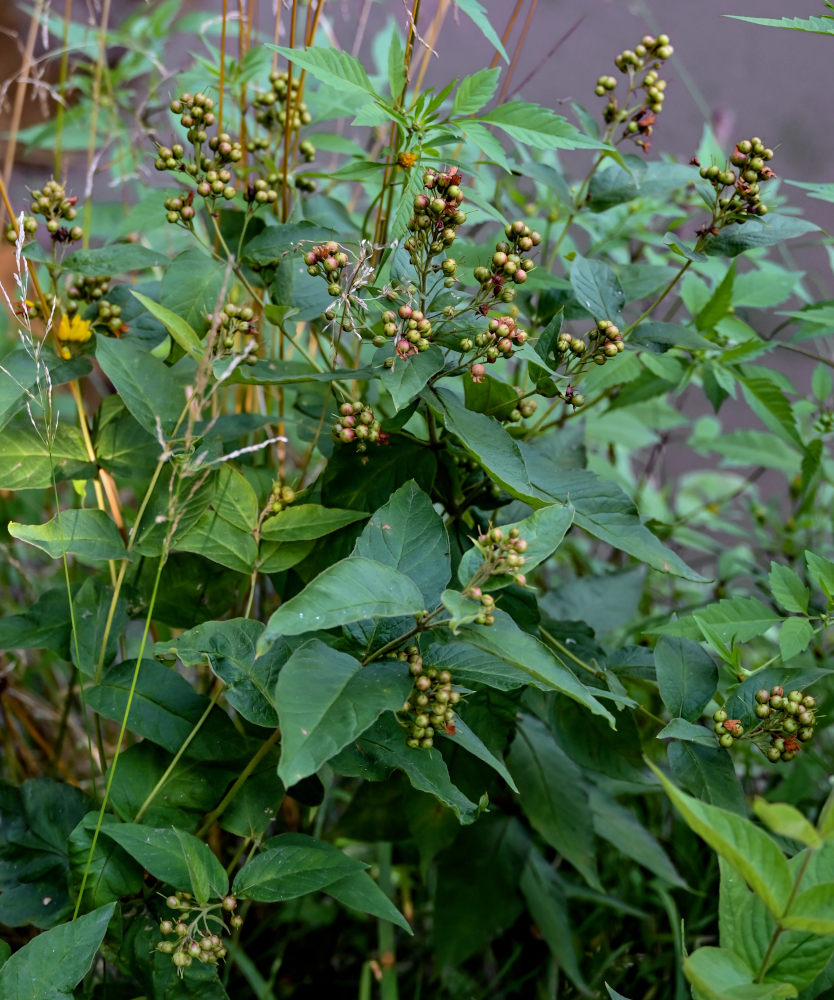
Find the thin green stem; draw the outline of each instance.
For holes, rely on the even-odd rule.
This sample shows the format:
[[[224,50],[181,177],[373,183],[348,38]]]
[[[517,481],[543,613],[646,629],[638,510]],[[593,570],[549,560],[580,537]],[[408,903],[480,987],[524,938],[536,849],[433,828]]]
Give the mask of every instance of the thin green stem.
[[[624,338],[640,325],[669,294],[691,265],[692,261],[688,259],[680,268],[658,296],[641,315],[624,330],[621,332]]]
[[[780,937],[786,930],[777,919],[775,928],[754,979],[754,983],[762,983],[766,975],[772,954]],[[798,893],[799,888],[813,854],[812,849],[807,849],[806,855],[798,872],[789,897],[784,909],[783,916],[787,914]]]
[[[135,815],[133,822],[138,823],[170,776],[178,764],[188,747],[196,736],[207,719],[217,702],[223,689],[222,685],[218,684],[205,710],[177,751],[169,764]]]
[[[115,776],[140,671],[159,588],[161,578],[167,555],[164,551],[158,565],[151,594],[142,637],[133,674],[114,755],[108,771],[106,784],[90,848],[81,881],[73,913],[72,920],[77,918],[82,902],[87,881],[89,876],[100,831],[109,799],[111,787]]]
[[[563,656],[578,666],[598,679],[604,679],[605,675],[603,671],[591,666],[574,654],[564,645],[542,626],[539,626],[539,631],[549,644]]]

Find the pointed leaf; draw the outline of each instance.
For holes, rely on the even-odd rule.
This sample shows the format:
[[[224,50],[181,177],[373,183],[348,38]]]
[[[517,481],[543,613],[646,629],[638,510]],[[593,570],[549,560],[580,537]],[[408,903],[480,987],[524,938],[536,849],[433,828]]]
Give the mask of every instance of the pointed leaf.
[[[773,597],[788,611],[807,614],[810,591],[804,585],[796,573],[788,567],[772,561],[768,579]]]
[[[266,519],[261,526],[260,538],[271,541],[293,541],[310,540],[322,537],[350,524],[368,517],[364,512],[325,507],[317,504],[301,504],[292,506]]]
[[[197,334],[185,319],[166,307],[155,302],[151,299],[132,289],[131,293],[145,308],[149,312],[165,326],[172,337],[184,352],[196,360],[200,360],[204,352],[204,347]]]
[[[81,562],[91,564],[124,558],[126,554],[123,540],[111,518],[104,512],[97,509],[64,510],[47,523],[40,525],[26,525],[10,522],[7,529],[11,535],[42,550],[53,559],[60,559],[63,553],[73,556]]]
[[[781,836],[797,840],[807,846],[817,848],[822,846],[822,840],[818,832],[808,819],[793,806],[786,803],[772,803],[758,796],[754,802],[754,811],[759,819],[773,832]]]
[[[357,58],[344,51],[333,48],[313,47],[302,49],[267,44],[267,48],[274,49],[294,65],[300,67],[329,86],[350,91],[353,98],[359,95],[378,97],[362,64]]]
[[[453,115],[467,116],[475,113],[487,104],[492,97],[497,86],[500,70],[497,66],[480,70],[473,74],[464,78],[460,84],[455,95],[452,110]]]
[[[564,118],[537,104],[518,101],[512,101],[501,105],[482,115],[478,115],[477,121],[496,126],[501,129],[516,141],[536,149],[550,150],[554,149],[600,148],[602,144],[596,140],[584,135]]]
[[[573,261],[570,272],[570,282],[578,302],[588,311],[595,320],[610,320],[616,324],[620,324],[622,320],[621,311],[625,303],[625,296],[614,271],[606,263],[593,259],[586,259],[577,253]]]
[[[700,644],[692,640],[663,636],[657,644],[654,655],[658,686],[664,703],[672,715],[693,722],[698,718],[715,692],[718,682],[718,673],[716,665]]]
[[[778,637],[780,652],[783,662],[787,662],[804,651],[814,638],[815,631],[808,619],[797,617],[791,617],[782,623]]]
[[[165,434],[173,432],[185,404],[185,395],[168,367],[133,341],[126,339],[98,337],[96,341],[96,357],[104,373],[113,385],[127,408],[145,430],[156,438],[159,426]]]

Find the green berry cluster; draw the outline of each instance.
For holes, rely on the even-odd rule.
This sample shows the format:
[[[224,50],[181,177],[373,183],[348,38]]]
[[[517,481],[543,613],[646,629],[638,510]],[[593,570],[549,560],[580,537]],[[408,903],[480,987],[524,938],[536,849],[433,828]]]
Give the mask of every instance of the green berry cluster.
[[[587,332],[584,337],[572,335],[566,332],[560,334],[556,344],[556,355],[573,371],[584,369],[585,364],[569,364],[574,358],[584,360],[590,357],[594,364],[601,365],[618,356],[625,348],[625,343],[617,326],[609,320],[600,320],[595,328]]]
[[[267,516],[279,513],[284,510],[286,506],[294,502],[296,498],[296,493],[294,489],[276,482],[274,483],[264,511]]]
[[[625,128],[619,140],[630,138],[644,151],[648,151],[653,127],[662,108],[665,93],[666,81],[660,77],[659,72],[664,62],[670,58],[674,51],[666,34],[655,36],[645,35],[634,49],[627,49],[618,54],[614,61],[618,70],[628,78],[628,89],[622,106],[615,95],[618,82],[614,76],[604,75],[598,78],[595,90],[597,96],[609,98],[603,113],[604,121],[611,127],[624,124]],[[645,70],[644,76],[638,75]]]
[[[720,709],[713,714],[714,730],[722,747],[730,749],[736,740],[744,736],[753,742],[771,762],[792,761],[801,748],[801,744],[809,741],[813,738],[816,719],[816,699],[810,695],[804,695],[800,690],[793,690],[786,696],[782,686],[777,685],[769,689],[761,689],[755,693],[755,714],[759,722],[746,733],[739,719],[729,719],[726,710]]]
[[[279,197],[279,193],[276,187],[271,186],[278,183],[280,177],[276,174],[270,174],[267,179],[262,178],[258,178],[248,184],[244,192],[244,199],[252,205],[257,207],[263,205],[276,203]]]
[[[348,255],[343,251],[335,241],[330,241],[324,244],[314,247],[303,255],[308,272],[312,276],[320,276],[327,282],[328,292],[332,297],[339,297],[342,293],[342,273],[349,261]]]
[[[515,289],[507,283],[522,284],[527,280],[527,275],[535,268],[535,263],[529,255],[530,251],[541,243],[542,236],[536,231],[531,229],[521,220],[516,220],[504,226],[506,239],[496,243],[495,250],[489,266],[480,265],[474,269],[474,277],[480,286],[482,295],[506,302],[511,302],[515,295]]]
[[[466,221],[466,215],[460,208],[463,198],[461,186],[462,176],[458,170],[439,172],[429,168],[423,174],[424,192],[415,196],[413,203],[414,213],[408,221],[409,236],[403,241],[412,263],[418,271],[423,270],[432,257],[442,253],[455,242],[458,227]],[[455,266],[447,277],[454,277]]]
[[[405,359],[418,352],[423,352],[429,348],[432,340],[432,324],[422,311],[404,303],[396,312],[387,309],[382,315],[384,337],[374,339],[375,346],[383,346],[386,342],[386,338],[395,338],[395,350],[398,357]]]
[[[225,921],[218,911],[230,914],[229,923],[233,930],[240,928],[243,922],[242,916],[234,913],[238,900],[233,896],[227,896],[219,903],[203,905],[198,905],[193,901],[190,893],[179,892],[166,898],[166,904],[170,909],[179,911],[176,919],[163,919],[158,926],[165,938],[157,943],[156,950],[170,956],[180,975],[195,960],[207,964],[216,964],[227,955],[227,950],[220,935],[226,931]]]
[[[299,99],[300,82],[296,77],[290,81],[287,72],[275,71],[269,77],[271,86],[269,90],[255,96],[253,103],[255,108],[255,120],[269,131],[283,133],[287,130],[289,117],[289,131],[296,131],[303,126],[311,123],[312,117],[305,103]],[[299,148],[306,161],[311,162],[315,155],[315,149],[311,142],[301,143]],[[254,139],[247,147],[252,151],[266,147]]]
[[[828,410],[823,410],[813,425],[815,430],[823,434],[830,433],[834,428],[834,411]]]
[[[67,291],[67,311],[71,312],[76,310],[81,303],[89,303],[100,300],[106,295],[110,285],[110,275],[93,276],[75,275],[70,286]]]
[[[432,667],[424,668],[423,660],[416,646],[411,646],[405,651],[397,654],[397,658],[407,661],[410,672],[415,679],[412,691],[402,710],[409,717],[407,745],[414,749],[429,749],[433,747],[435,734],[442,731],[452,736],[455,732],[455,705],[460,701],[461,693],[453,688],[451,675],[448,670]]]
[[[526,584],[526,578],[521,570],[525,562],[524,554],[527,550],[528,544],[517,527],[510,528],[506,533],[500,528],[494,527],[478,535],[476,544],[482,555],[484,562],[479,575],[483,577],[512,575],[516,583],[522,586]]]
[[[24,215],[22,222],[22,227],[24,239],[33,236],[37,230],[38,226],[38,220],[32,215]],[[14,224],[9,223],[5,230],[5,238],[7,242],[14,245],[18,239],[18,233]]]
[[[77,198],[66,194],[65,185],[53,179],[44,184],[42,189],[32,191],[31,216],[24,217],[24,231],[31,234],[35,231],[37,223],[33,226],[31,221],[35,215],[40,215],[46,219],[46,228],[54,242],[64,243],[81,240],[84,231],[78,224],[68,228],[63,222],[72,222],[77,214],[76,206]],[[11,227],[12,235],[15,230]],[[5,236],[9,237],[8,230]]]
[[[722,168],[715,164],[700,167],[700,176],[709,181],[715,192],[716,199],[712,220],[698,231],[698,236],[716,235],[721,228],[732,223],[743,224],[752,216],[764,216],[769,208],[761,201],[760,184],[776,176],[767,163],[773,156],[773,150],[765,146],[759,137],[738,141],[730,159],[731,166]]]
[[[228,301],[219,312],[206,314],[209,324],[217,329],[217,343],[220,349],[220,353],[225,353],[236,349],[241,351],[246,347],[250,348],[247,352],[247,360],[256,361],[251,350],[251,340],[256,340],[258,334],[257,321],[254,310],[249,306],[240,306]]]
[[[380,421],[375,418],[373,410],[370,406],[359,401],[341,403],[338,418],[332,429],[333,439],[344,444],[354,443],[358,452],[364,452],[367,448],[367,443],[382,444],[387,443],[388,435],[381,431]]]
[[[469,338],[464,338],[459,345],[459,349],[464,353],[474,348],[487,364],[492,364],[501,357],[508,359],[513,356],[515,347],[523,345],[528,337],[527,331],[518,326],[511,316],[489,319],[487,330],[475,335],[474,342]],[[483,381],[485,370],[484,365],[476,361],[470,367],[470,376],[475,383]]]

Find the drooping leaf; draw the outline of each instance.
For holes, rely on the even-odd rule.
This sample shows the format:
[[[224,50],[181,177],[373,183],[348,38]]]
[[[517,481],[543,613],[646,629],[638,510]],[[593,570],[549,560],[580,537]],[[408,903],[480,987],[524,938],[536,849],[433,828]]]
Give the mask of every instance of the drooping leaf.
[[[47,523],[40,525],[26,525],[10,522],[8,529],[11,535],[46,552],[53,559],[60,559],[64,553],[83,563],[94,564],[124,558],[126,554],[124,543],[112,519],[103,511],[97,509],[64,510]]]
[[[96,341],[96,357],[105,375],[109,378],[125,405],[143,428],[156,438],[160,428],[165,435],[171,433],[178,421],[185,403],[185,395],[171,371],[166,365],[129,339],[122,339],[99,337]]]
[[[134,297],[157,319],[165,326],[172,337],[184,352],[196,360],[200,359],[204,351],[203,345],[196,333],[187,321],[171,310],[136,291],[132,290]]]
[[[87,454],[80,430],[60,423],[53,440],[49,444],[44,436],[28,425],[15,427],[13,434],[7,429],[0,437],[0,489],[16,491],[34,489],[46,489],[52,487],[53,477],[59,482],[69,479],[87,479],[95,474],[95,466]]]
[[[232,888],[235,895],[263,902],[281,902],[324,889],[345,877],[363,871],[366,866],[361,862],[341,852],[326,851],[314,846],[304,846],[290,842],[283,845],[281,837],[271,840],[279,844],[259,853],[242,867],[235,877]]]
[[[262,539],[273,541],[291,541],[310,540],[322,537],[357,521],[365,519],[368,515],[362,512],[325,507],[315,504],[301,504],[292,506],[266,519],[262,524],[260,534]]]
[[[702,634],[695,617],[713,627],[717,636],[726,642],[734,641],[745,642],[767,631],[780,620],[777,615],[753,597],[739,597],[723,599],[716,603],[705,606],[695,614],[684,616],[677,621],[655,628],[655,634],[677,636],[693,640],[702,640]]]

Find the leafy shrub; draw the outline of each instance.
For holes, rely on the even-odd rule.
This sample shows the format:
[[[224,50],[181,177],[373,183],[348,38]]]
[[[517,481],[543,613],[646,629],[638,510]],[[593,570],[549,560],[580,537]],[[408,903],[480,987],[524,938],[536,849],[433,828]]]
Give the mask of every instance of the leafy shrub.
[[[387,68],[374,70],[335,46],[313,45],[322,4],[310,4],[293,46],[256,45],[253,23],[241,19],[239,59],[205,27],[209,55],[170,80],[161,48],[178,4],[156,3],[102,39],[97,62],[63,69],[57,92],[78,91],[75,105],[23,137],[56,151],[56,168],[18,213],[2,188],[18,286],[7,292],[13,340],[0,368],[0,485],[8,529],[3,621],[5,782],[0,788],[0,920],[8,930],[0,983],[2,997],[281,997],[313,995],[576,996],[820,997],[834,985],[829,625],[834,607],[830,363],[813,345],[831,327],[832,303],[812,301],[782,254],[787,241],[817,230],[788,206],[778,180],[778,141],[745,136],[720,153],[708,131],[691,165],[646,157],[662,126],[671,39],[646,35],[596,85],[602,121],[577,104],[574,124],[542,106],[497,97],[499,68],[421,90],[416,22],[379,39]],[[89,162],[128,191],[125,202],[76,198],[60,157],[87,136]],[[778,365],[785,351],[814,358],[809,392],[795,386]],[[507,54],[476,3],[457,1],[503,58]],[[50,26],[73,49],[85,45],[80,24]],[[829,15],[786,25],[834,34]],[[108,44],[127,49],[108,67]]]

